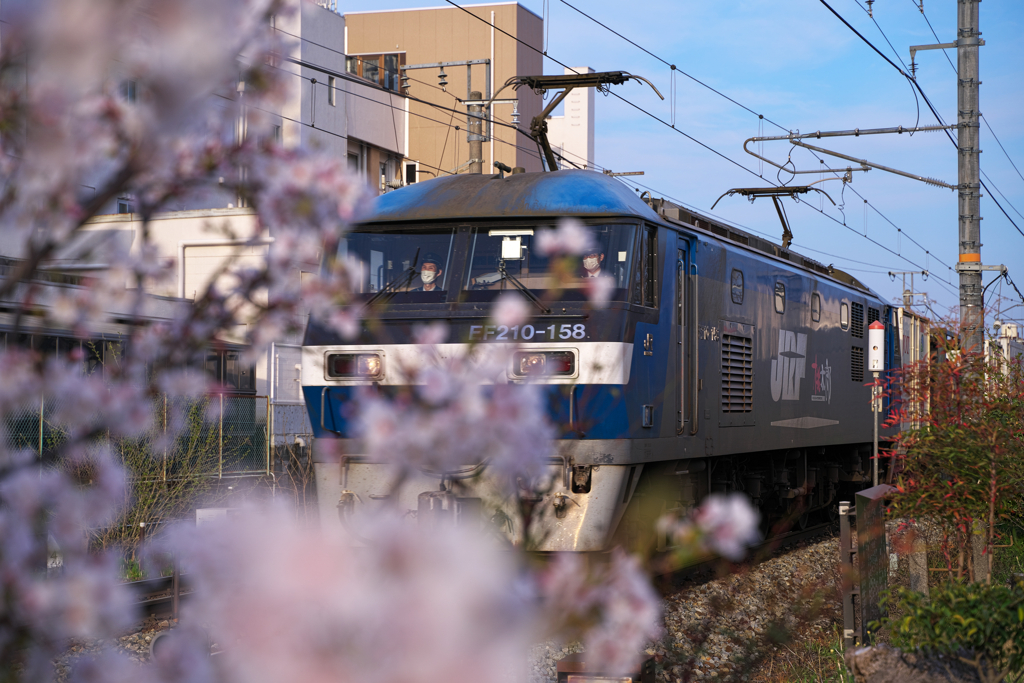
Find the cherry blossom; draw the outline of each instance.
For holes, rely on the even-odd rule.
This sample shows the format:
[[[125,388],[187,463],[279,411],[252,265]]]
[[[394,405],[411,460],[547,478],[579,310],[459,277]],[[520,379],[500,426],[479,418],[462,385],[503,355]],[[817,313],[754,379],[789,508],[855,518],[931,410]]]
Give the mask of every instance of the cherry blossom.
[[[496,300],[492,312],[492,318],[496,325],[503,325],[509,327],[521,325],[528,321],[533,311],[531,306],[522,295],[517,292],[503,292]]]
[[[544,611],[552,625],[556,625],[560,632],[582,639],[586,648],[588,665],[597,671],[612,675],[635,673],[644,645],[660,636],[661,605],[637,559],[616,548],[606,566],[587,567],[587,558],[574,554],[561,554],[538,578],[539,591],[544,601]]]
[[[486,462],[490,473],[509,490],[514,490],[516,480],[534,481],[542,474],[553,452],[554,428],[547,419],[544,399],[538,385],[494,383],[494,379],[506,374],[506,355],[496,349],[480,357],[436,358],[432,367],[406,369],[415,379],[416,391],[391,400],[377,395],[366,395],[360,400],[358,426],[370,457],[395,464],[405,469],[423,469],[434,472],[449,472]]]
[[[712,494],[702,501],[701,505],[687,518],[680,518],[673,515],[667,515],[658,520],[659,532],[667,535],[689,552],[699,549],[715,553],[734,561],[742,559],[747,547],[757,542],[760,537],[759,527],[760,514],[745,495],[736,492],[727,495]]]
[[[518,591],[516,573],[499,546],[481,535],[453,527],[429,528],[385,515],[368,520],[365,532],[372,542],[355,552],[341,534],[298,525],[284,509],[254,509],[199,529],[180,529],[170,543],[190,570],[197,597],[184,606],[183,621],[204,624],[216,636],[224,651],[219,660],[229,680],[253,683],[299,680],[314,683],[343,680],[421,683],[459,681],[504,681],[520,662],[530,633],[532,609]]]
[[[561,220],[556,230],[543,230],[538,232],[536,238],[536,244],[538,252],[546,256],[583,255],[596,248],[596,244],[590,231],[579,220],[566,218]]]

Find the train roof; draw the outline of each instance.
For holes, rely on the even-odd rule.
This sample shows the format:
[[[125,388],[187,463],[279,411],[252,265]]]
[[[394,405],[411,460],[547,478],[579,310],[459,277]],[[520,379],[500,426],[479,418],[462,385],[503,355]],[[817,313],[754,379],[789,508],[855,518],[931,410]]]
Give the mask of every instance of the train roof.
[[[516,217],[544,218],[571,215],[600,217],[633,216],[650,220],[658,220],[657,214],[630,189],[613,178],[597,172],[580,170],[566,170],[547,173],[523,173],[508,175],[502,178],[485,174],[465,174],[443,177],[410,185],[375,198],[369,214],[359,222],[385,222],[436,220],[467,218],[481,219]]]
[[[853,276],[831,266],[827,266],[746,231],[662,199],[642,200],[624,184],[602,173],[584,170],[564,170],[555,172],[510,174],[503,177],[485,174],[463,174],[447,176],[413,184],[375,198],[359,222],[363,224],[471,219],[530,218],[555,218],[568,215],[584,217],[632,217],[672,224],[681,224],[789,262],[870,294],[875,294]]]

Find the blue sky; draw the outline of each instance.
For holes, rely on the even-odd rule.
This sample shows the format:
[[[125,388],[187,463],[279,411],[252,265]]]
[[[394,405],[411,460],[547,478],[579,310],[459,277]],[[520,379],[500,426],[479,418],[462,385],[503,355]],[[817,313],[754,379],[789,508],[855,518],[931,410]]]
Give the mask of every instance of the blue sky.
[[[816,0],[733,0],[726,2],[648,0],[639,6],[606,0],[578,0],[571,3],[690,75],[789,130],[812,131],[916,125],[919,107],[907,81]],[[902,280],[891,281],[886,272],[929,269],[933,275],[916,289],[926,291],[940,313],[957,304],[958,277],[950,268],[957,260],[957,193],[879,171],[854,174],[854,182],[844,192],[840,181],[819,183],[842,208],[842,212],[824,200],[827,214],[849,227],[835,223],[805,204],[784,200],[799,252],[849,271],[888,299],[900,296]],[[637,180],[658,196],[672,197],[706,213],[726,189],[761,185],[765,182],[613,97],[597,97],[596,164],[618,171],[645,171]],[[1020,172],[1016,171],[983,122],[981,128],[981,163],[993,194],[1024,231],[1024,55],[1024,3],[1014,0],[992,0],[981,4],[981,111]],[[556,0],[525,0],[520,3],[548,19],[548,53],[559,61],[600,71],[623,70],[650,78],[668,98],[670,68]],[[943,43],[956,38],[956,0],[924,0],[924,16],[917,0],[877,0],[872,7],[876,26],[868,16],[864,0],[828,0],[830,5],[894,62],[909,62],[909,46],[935,43],[925,15]],[[743,153],[743,140],[759,134],[758,117],[680,74],[676,82],[676,128],[755,172],[762,172],[756,159]],[[821,140],[815,144],[899,169],[956,184],[957,154],[943,133]],[[1004,264],[1024,292],[1024,239],[988,196],[982,200],[982,259],[985,264]],[[918,82],[947,123],[956,121],[956,73],[941,51],[918,52]],[[778,241],[782,229],[770,200],[731,197],[719,203],[713,214]],[[627,82],[615,92],[668,122],[671,115],[669,101],[661,102],[647,86]],[[445,5],[422,0],[339,1],[339,12]],[[1001,287],[1003,310],[1021,301],[1009,286],[996,284],[988,292],[993,305]],[[799,148],[791,157],[799,169],[819,168],[819,160]],[[790,150],[788,143],[766,143],[765,156],[784,162]],[[935,125],[935,119],[920,101],[920,125]],[[1006,312],[1002,318],[1024,320],[1024,304]],[[545,59],[545,73],[561,73],[560,65]],[[785,134],[766,121],[763,135]],[[775,179],[775,169],[764,165],[764,177]],[[865,233],[892,253],[862,237]],[[956,65],[955,50],[945,52]]]

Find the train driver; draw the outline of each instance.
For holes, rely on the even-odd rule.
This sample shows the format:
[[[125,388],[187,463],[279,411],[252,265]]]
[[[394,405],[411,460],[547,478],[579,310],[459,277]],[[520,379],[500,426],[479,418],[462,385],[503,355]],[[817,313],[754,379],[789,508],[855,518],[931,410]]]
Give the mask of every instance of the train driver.
[[[421,286],[414,289],[411,291],[422,291],[426,292],[435,291],[442,291],[440,287],[443,270],[440,259],[434,252],[428,252],[422,259],[420,274]]]
[[[601,251],[597,250],[583,255],[582,263],[583,269],[582,278],[593,278],[600,277],[602,273],[602,264],[606,255]]]

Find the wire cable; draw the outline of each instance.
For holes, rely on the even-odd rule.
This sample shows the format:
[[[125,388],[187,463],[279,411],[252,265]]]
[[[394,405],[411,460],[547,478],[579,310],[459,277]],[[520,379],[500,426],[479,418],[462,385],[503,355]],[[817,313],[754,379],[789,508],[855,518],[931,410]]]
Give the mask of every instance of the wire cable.
[[[571,4],[565,0],[559,0],[565,5],[622,39],[676,71],[677,67],[610,27],[594,17]],[[684,72],[679,71],[696,82],[712,91],[736,105],[751,113],[759,116],[759,120],[763,119],[782,130],[789,130],[773,120],[765,118],[750,108],[688,74]],[[905,235],[928,256],[931,252],[925,248],[908,234],[904,232],[897,226],[875,206],[870,204],[862,195],[853,190],[855,194],[867,203],[880,216],[895,229],[899,235]],[[685,136],[705,148],[761,178],[763,177],[762,173],[757,173],[714,150],[685,133],[681,133]],[[676,130],[674,122],[668,123],[615,93],[611,93],[621,100],[640,110],[644,113],[659,121],[664,125]],[[915,103],[917,107],[917,118],[919,123],[920,115],[920,110],[918,97],[910,78],[901,71],[908,81],[915,98]],[[880,26],[875,22],[876,27],[896,54],[898,59],[902,62],[891,43],[885,35]],[[939,259],[935,259],[952,271],[952,267]],[[557,63],[561,63],[545,52],[544,54]],[[528,47],[534,49],[526,43],[516,38],[519,42]],[[814,156],[820,160],[819,156],[815,153]],[[827,215],[819,208],[819,212]],[[780,185],[784,183],[779,179]],[[452,5],[456,4],[448,0]]]
[[[904,71],[885,55],[841,16],[824,0],[818,0],[865,43],[903,76],[909,78]],[[938,122],[942,125],[946,125],[932,103],[916,80],[911,78],[911,82],[921,95]],[[998,201],[992,194],[985,182],[981,181],[982,187],[989,192],[989,197],[996,205],[1015,229],[1024,237],[1024,231],[1017,225]],[[954,145],[959,146],[949,130],[943,131]]]
[[[786,128],[753,110],[704,82],[665,60],[607,25],[564,0],[559,0],[565,5],[629,43],[669,67],[672,71],[677,71],[688,78],[745,110],[784,131],[789,132]]]
[[[1024,176],[1018,168],[997,136],[984,115],[979,113],[979,117],[985,121],[986,126],[1014,169],[1022,180],[1024,180]]]

